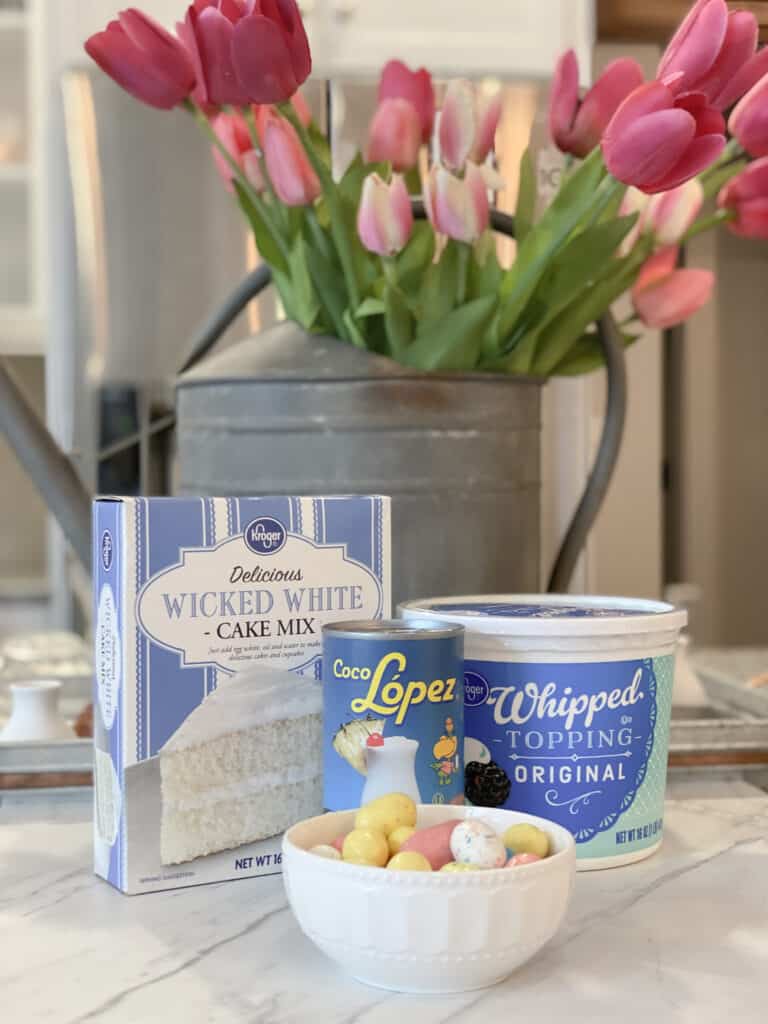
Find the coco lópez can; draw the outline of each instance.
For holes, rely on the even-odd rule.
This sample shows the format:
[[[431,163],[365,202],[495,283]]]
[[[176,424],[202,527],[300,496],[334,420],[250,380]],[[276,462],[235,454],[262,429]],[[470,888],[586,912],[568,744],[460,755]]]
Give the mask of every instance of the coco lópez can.
[[[405,792],[418,803],[464,804],[464,668],[463,663],[464,627],[387,620],[333,623],[323,627],[323,724],[324,806],[329,810],[352,809],[389,792]]]

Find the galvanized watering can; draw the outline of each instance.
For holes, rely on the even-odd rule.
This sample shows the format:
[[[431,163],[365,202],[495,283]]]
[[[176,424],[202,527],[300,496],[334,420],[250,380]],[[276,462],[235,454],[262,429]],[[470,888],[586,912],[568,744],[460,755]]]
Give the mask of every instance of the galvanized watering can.
[[[540,381],[483,374],[424,374],[333,339],[309,336],[293,323],[284,323],[201,364],[229,324],[270,281],[269,268],[261,266],[249,275],[201,330],[183,367],[177,391],[177,414],[180,491],[190,494],[262,494],[383,493],[393,495],[394,575],[396,600],[454,590],[469,593],[539,590],[539,437]],[[90,497],[73,468],[31,408],[0,359],[0,426],[86,568],[91,565]],[[550,591],[566,591],[582,547],[608,488],[619,451],[625,418],[626,384],[623,344],[610,314],[597,324],[608,376],[608,399],[602,436],[592,473],[549,577]],[[513,218],[494,211],[494,229],[513,235]],[[424,216],[422,205],[414,201],[415,215]]]

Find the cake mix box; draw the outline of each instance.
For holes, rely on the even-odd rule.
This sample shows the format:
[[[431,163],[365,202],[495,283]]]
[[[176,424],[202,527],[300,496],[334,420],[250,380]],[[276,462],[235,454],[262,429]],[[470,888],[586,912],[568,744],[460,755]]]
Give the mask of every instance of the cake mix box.
[[[125,893],[138,893],[280,871],[280,834],[298,819],[322,812],[321,757],[322,625],[343,619],[378,619],[390,614],[390,513],[388,497],[177,498],[102,498],[93,503],[95,653],[94,712],[94,843],[96,872]]]

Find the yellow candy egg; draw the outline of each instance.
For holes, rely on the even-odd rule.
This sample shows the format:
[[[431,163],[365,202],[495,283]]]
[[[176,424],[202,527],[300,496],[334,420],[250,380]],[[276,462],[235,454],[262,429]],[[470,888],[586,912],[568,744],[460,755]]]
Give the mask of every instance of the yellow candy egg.
[[[432,871],[430,863],[424,855],[414,851],[397,853],[390,859],[387,865],[387,869],[391,870],[408,871]]]
[[[412,799],[403,793],[391,793],[375,799],[366,804],[358,810],[355,820],[355,829],[371,828],[381,832],[387,837],[396,829],[403,826],[415,827],[416,823],[416,805]]]
[[[541,858],[547,857],[549,853],[549,838],[545,832],[532,824],[517,824],[509,827],[504,833],[502,838],[505,846],[516,854],[532,853]]]
[[[482,870],[479,865],[452,861],[443,865],[440,869],[441,872],[447,872],[451,873]]]
[[[393,856],[399,852],[402,845],[417,831],[413,827],[403,825],[393,830],[388,837],[389,852]]]
[[[362,865],[384,867],[389,859],[389,849],[386,838],[381,831],[370,828],[356,828],[345,836],[342,852],[342,857],[345,862]]]

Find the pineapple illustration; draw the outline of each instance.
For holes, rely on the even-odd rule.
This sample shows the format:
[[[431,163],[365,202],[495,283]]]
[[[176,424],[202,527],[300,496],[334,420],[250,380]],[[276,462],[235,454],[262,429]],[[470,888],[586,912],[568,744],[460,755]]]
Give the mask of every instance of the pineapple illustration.
[[[356,719],[341,725],[335,734],[332,742],[334,750],[349,763],[352,768],[364,777],[367,773],[366,748],[367,740],[371,734],[383,732],[385,721],[369,715],[364,718]]]

